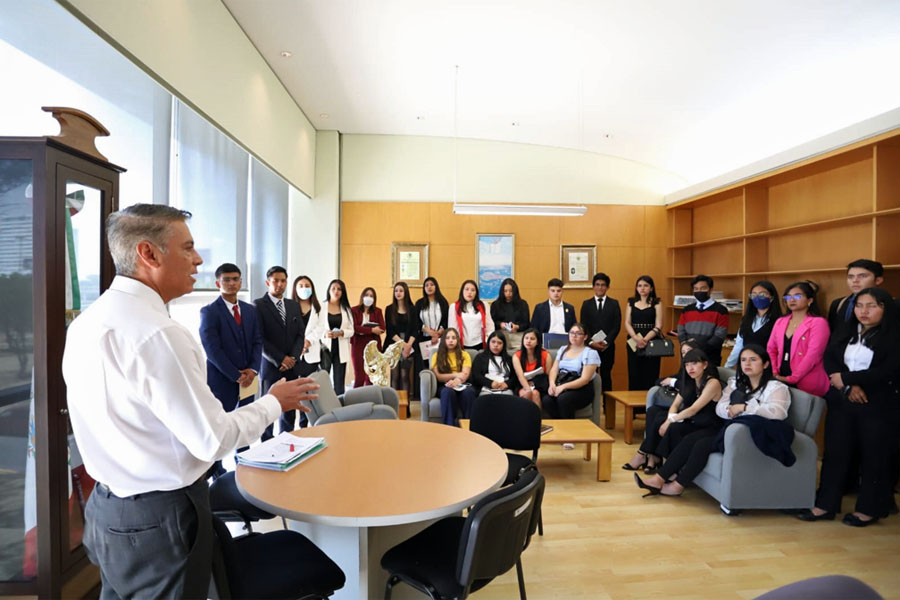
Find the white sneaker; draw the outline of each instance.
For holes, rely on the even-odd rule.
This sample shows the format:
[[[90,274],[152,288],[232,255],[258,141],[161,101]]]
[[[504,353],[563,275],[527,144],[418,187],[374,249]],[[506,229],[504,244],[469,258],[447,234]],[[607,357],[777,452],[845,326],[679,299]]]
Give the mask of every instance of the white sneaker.
[[[563,443],[562,446],[563,450],[574,450],[575,448],[575,444],[573,443]]]

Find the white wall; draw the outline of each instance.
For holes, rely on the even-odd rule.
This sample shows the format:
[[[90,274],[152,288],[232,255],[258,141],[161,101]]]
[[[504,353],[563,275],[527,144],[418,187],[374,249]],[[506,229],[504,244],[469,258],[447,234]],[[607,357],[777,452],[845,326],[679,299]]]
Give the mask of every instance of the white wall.
[[[461,202],[623,204],[662,204],[664,194],[685,186],[685,179],[643,164],[606,155],[544,146],[468,139],[458,139],[457,200]],[[341,200],[346,201],[453,201],[454,139],[434,137],[344,134],[342,138]]]
[[[321,298],[325,293],[325,287],[331,279],[338,277],[339,263],[339,234],[340,214],[339,185],[340,135],[335,131],[318,131],[316,141],[316,162],[315,183],[316,195],[311,199],[292,190],[289,202],[289,227],[288,268],[290,281],[302,274],[310,276],[316,286],[317,295]]]
[[[193,106],[288,181],[309,195],[315,195],[315,147],[316,131],[249,40],[220,0],[57,0],[64,6],[129,55],[174,93]]]

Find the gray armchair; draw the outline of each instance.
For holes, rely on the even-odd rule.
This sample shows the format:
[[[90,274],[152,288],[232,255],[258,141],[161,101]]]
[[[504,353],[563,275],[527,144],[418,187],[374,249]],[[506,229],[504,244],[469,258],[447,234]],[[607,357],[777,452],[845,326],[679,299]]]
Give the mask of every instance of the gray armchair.
[[[421,419],[424,421],[441,422],[441,416],[440,399],[438,395],[438,382],[433,372],[429,369],[423,369],[420,373],[420,397],[422,401]],[[599,374],[592,381],[594,395],[591,404],[576,412],[575,418],[592,420],[597,426],[601,427],[601,419],[603,412],[602,383]],[[467,350],[474,361],[477,351]],[[555,360],[556,350],[551,350],[550,355],[551,359]]]
[[[811,508],[814,503],[818,450],[813,437],[823,413],[825,400],[791,387],[791,402],[787,419],[795,430],[792,450],[798,460],[790,467],[786,467],[778,461],[761,453],[752,440],[748,428],[744,426],[731,426],[725,431],[725,453],[713,453],[704,469],[693,482],[717,500],[726,514],[734,514],[741,509],[788,509]]]
[[[315,425],[356,420],[377,419],[389,420],[397,418],[398,399],[395,391],[374,386],[349,390],[342,398],[336,395],[327,371],[318,371],[311,376],[320,387],[317,392],[318,398],[306,404],[312,409],[308,415],[309,422]]]

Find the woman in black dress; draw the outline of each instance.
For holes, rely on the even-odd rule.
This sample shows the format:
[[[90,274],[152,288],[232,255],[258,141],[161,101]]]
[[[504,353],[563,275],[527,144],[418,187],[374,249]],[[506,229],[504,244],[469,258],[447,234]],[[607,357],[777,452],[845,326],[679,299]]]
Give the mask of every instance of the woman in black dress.
[[[391,373],[391,387],[396,390],[403,390],[410,391],[410,369],[412,369],[417,339],[421,331],[414,307],[410,298],[408,285],[404,282],[399,282],[394,285],[392,303],[385,310],[386,334],[384,348],[396,342],[404,343],[401,359]]]
[[[634,340],[637,349],[633,351],[629,345],[627,349],[629,386],[628,390],[648,390],[652,388],[659,376],[661,358],[657,356],[645,356],[641,353],[649,341],[662,335],[662,309],[659,299],[656,295],[654,280],[648,275],[643,275],[635,282],[635,295],[627,301],[625,316],[625,327],[629,337]]]
[[[520,297],[519,287],[513,279],[507,278],[502,281],[498,298],[490,306],[490,314],[497,330],[502,330],[509,338],[509,334],[521,334],[530,324],[528,303]],[[520,335],[513,336],[520,341]],[[520,347],[518,342],[513,349]]]

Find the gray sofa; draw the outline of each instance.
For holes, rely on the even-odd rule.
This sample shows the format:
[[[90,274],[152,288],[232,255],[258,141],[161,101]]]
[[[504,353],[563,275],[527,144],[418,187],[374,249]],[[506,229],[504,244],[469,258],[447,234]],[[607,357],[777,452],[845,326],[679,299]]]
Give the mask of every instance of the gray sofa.
[[[792,450],[798,460],[790,467],[786,467],[776,460],[761,453],[752,440],[748,428],[744,426],[731,426],[725,431],[725,452],[711,455],[704,470],[695,478],[694,483],[720,502],[723,512],[730,514],[742,509],[789,509],[812,508],[815,494],[818,450],[813,438],[823,413],[825,400],[791,387],[791,403],[787,419],[795,430]]]
[[[422,401],[421,420],[441,423],[441,414],[440,399],[438,395],[438,382],[433,372],[429,369],[423,369],[420,373],[420,397]],[[592,381],[594,393],[592,403],[576,412],[575,418],[585,418],[591,420],[600,428],[603,411],[602,384],[599,374]],[[466,350],[473,360],[479,352],[471,350]],[[556,351],[549,351],[551,358],[555,360]]]
[[[374,386],[352,389],[339,398],[335,393],[327,371],[318,371],[311,376],[319,386],[318,398],[307,403],[311,410],[308,414],[309,422],[315,425],[356,420],[377,419],[396,419],[399,402],[396,392],[392,389]]]

